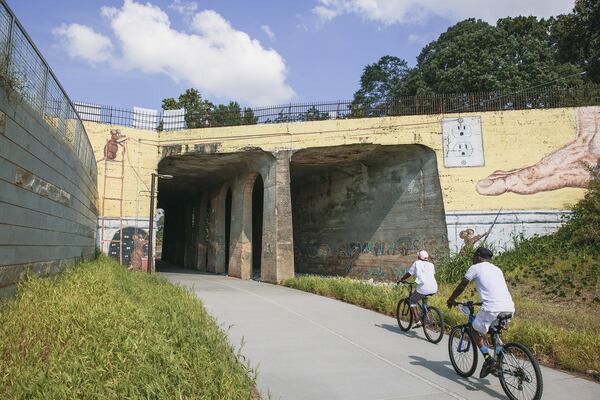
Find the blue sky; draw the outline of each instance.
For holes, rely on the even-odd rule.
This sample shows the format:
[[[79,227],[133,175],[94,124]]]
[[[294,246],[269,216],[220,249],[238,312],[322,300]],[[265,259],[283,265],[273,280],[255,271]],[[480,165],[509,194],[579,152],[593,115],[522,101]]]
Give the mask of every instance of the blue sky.
[[[222,103],[234,100],[253,106],[302,102],[350,99],[358,87],[362,68],[387,54],[404,58],[412,65],[423,46],[457,21],[472,16],[492,22],[502,16],[529,15],[547,16],[570,12],[573,0],[300,0],[295,1],[259,0],[248,1],[236,0],[84,0],[6,0],[42,52],[70,96],[74,100],[124,107],[160,108],[162,97],[176,97],[187,88],[194,87],[213,102]]]

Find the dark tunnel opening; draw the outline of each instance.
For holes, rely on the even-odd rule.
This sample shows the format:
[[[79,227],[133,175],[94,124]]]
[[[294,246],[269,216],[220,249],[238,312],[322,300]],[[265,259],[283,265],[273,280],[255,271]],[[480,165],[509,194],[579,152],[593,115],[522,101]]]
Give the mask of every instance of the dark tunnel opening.
[[[254,277],[260,277],[261,269],[262,245],[263,217],[264,187],[264,183],[260,173],[255,180],[252,191],[252,269]]]
[[[378,145],[349,145],[333,147],[311,148],[298,151],[292,157],[290,167],[295,268],[297,272],[347,276],[381,280],[397,279],[415,259],[414,254],[421,248],[426,248],[435,255],[447,254],[448,249],[445,215],[435,153],[432,149],[419,145],[382,146]]]

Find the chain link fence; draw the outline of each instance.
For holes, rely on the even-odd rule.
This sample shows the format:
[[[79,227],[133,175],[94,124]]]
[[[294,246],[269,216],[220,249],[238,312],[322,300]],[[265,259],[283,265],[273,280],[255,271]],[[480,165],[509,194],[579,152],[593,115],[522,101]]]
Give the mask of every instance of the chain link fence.
[[[96,185],[97,175],[97,166],[92,147],[84,127],[74,106],[41,54],[36,47],[4,0],[0,0],[0,82],[8,92],[16,92],[23,100],[27,104],[44,119],[47,124],[68,144],[80,160]]]

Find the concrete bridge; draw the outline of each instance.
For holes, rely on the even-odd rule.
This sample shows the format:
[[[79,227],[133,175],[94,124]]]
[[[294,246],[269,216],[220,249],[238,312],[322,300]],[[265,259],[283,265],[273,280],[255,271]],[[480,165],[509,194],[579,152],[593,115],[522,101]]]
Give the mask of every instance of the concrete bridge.
[[[105,251],[115,254],[134,250],[135,245],[131,240],[122,252],[113,243],[124,227],[146,234],[148,223],[150,173],[171,174],[175,179],[159,181],[158,205],[165,213],[162,259],[190,268],[248,279],[254,274],[267,281],[281,281],[298,271],[390,279],[402,274],[417,249],[426,248],[437,257],[486,240],[498,249],[510,247],[516,237],[547,233],[558,227],[566,205],[581,198],[590,175],[585,174],[581,162],[595,165],[599,157],[591,145],[599,140],[599,107],[532,110],[354,119],[196,129],[173,132],[160,132],[85,122],[99,160],[100,228]],[[119,149],[113,160],[102,160],[111,132],[119,141]],[[103,175],[123,177],[121,187]]]

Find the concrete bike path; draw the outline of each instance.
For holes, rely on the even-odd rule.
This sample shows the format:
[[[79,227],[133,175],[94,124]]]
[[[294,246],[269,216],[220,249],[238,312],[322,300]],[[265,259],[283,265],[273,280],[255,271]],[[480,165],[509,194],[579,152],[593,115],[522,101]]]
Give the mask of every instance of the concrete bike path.
[[[253,366],[258,366],[258,387],[265,397],[270,399],[329,400],[460,399],[507,399],[498,380],[492,376],[488,379],[460,378],[449,363],[446,337],[437,346],[425,340],[422,329],[405,333],[398,329],[395,319],[339,301],[275,285],[214,275],[168,272],[163,274],[172,282],[190,287],[203,302],[207,310],[227,332],[231,342],[238,349],[243,341],[242,353]],[[543,368],[544,388],[543,400],[574,398],[580,400],[600,400],[600,384],[547,368]]]

